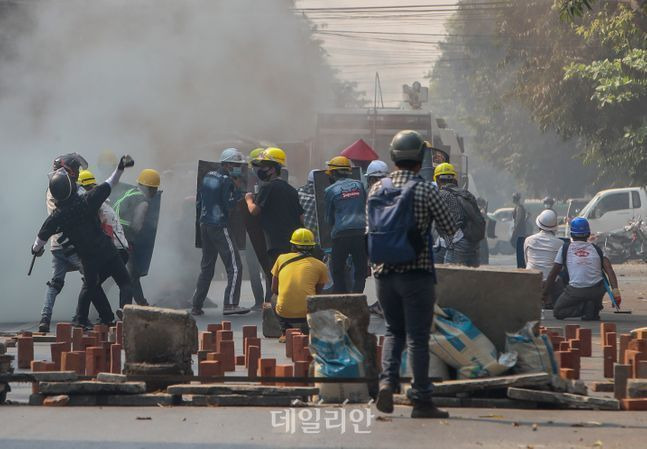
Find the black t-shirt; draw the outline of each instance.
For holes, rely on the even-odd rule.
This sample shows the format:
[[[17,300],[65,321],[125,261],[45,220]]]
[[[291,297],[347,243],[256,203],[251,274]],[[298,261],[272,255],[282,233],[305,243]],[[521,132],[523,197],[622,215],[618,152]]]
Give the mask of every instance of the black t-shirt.
[[[42,240],[47,240],[53,235],[60,233],[71,242],[80,257],[86,259],[97,255],[109,256],[116,251],[111,239],[102,231],[98,213],[100,207],[110,194],[111,188],[109,184],[103,183],[84,195],[75,195],[60,204],[44,222],[37,236]]]
[[[268,250],[274,250],[278,249],[289,250],[290,246],[289,242],[292,232],[302,226],[300,216],[304,213],[299,201],[297,190],[281,179],[277,178],[266,184],[262,185],[256,197],[255,202],[261,209],[261,222],[264,232]]]

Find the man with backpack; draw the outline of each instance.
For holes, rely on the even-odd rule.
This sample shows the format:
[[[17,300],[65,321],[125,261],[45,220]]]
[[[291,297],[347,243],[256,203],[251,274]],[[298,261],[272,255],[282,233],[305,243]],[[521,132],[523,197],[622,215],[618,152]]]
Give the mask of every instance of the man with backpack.
[[[399,374],[402,355],[406,343],[412,367],[413,381],[408,395],[414,404],[412,418],[448,418],[448,412],[437,409],[431,401],[432,385],[428,375],[430,330],[433,318],[435,273],[431,249],[431,229],[433,223],[448,236],[452,236],[457,230],[456,224],[434,186],[419,176],[425,149],[424,138],[416,131],[406,130],[398,133],[391,142],[390,153],[397,170],[373,185],[368,196],[367,209],[368,235],[368,248],[376,283],[377,296],[384,313],[386,323],[379,391],[376,406],[383,413],[393,413],[393,393],[399,390]]]
[[[547,278],[544,288],[544,296],[548,295],[558,275],[565,267],[568,277],[568,283],[554,305],[553,314],[556,319],[563,319],[571,317],[580,317],[585,321],[596,321],[600,319],[599,313],[602,308],[602,299],[606,291],[605,283],[607,275],[613,296],[618,306],[621,302],[621,293],[618,287],[617,277],[609,260],[598,246],[588,242],[590,235],[590,227],[586,218],[578,217],[573,219],[570,225],[571,242],[567,242],[558,250],[553,267]]]
[[[434,179],[440,189],[439,193],[449,210],[459,229],[452,237],[441,234],[447,245],[444,262],[448,264],[455,264],[476,267],[480,266],[479,246],[485,235],[485,219],[481,213],[475,198],[469,191],[459,188],[457,184],[457,174],[453,165],[449,163],[441,163],[434,169]]]

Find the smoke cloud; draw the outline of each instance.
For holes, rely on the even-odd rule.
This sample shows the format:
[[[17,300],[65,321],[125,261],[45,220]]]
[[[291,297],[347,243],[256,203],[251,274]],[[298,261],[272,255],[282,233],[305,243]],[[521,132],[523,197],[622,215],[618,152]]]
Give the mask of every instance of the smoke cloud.
[[[173,259],[173,239],[193,239],[193,235],[177,235],[165,226],[182,211],[181,199],[195,192],[195,179],[186,168],[194,170],[199,158],[215,160],[224,143],[241,134],[269,141],[301,140],[313,134],[316,111],[333,105],[335,79],[318,45],[310,39],[310,23],[290,10],[291,0],[110,0],[94,1],[69,0],[8,3],[0,11],[0,140],[5,163],[1,184],[0,206],[4,213],[0,260],[2,264],[0,306],[0,322],[37,321],[51,270],[49,252],[37,262],[32,279],[26,276],[30,256],[29,248],[45,215],[46,175],[55,156],[74,151],[83,154],[94,169],[99,154],[108,148],[118,155],[129,152],[137,163],[124,179],[133,182],[140,168],[150,167],[161,170],[164,194],[160,229],[151,276],[144,279],[144,290],[169,279],[179,263]],[[57,303],[53,319],[71,319],[81,276],[71,273]],[[197,275],[198,266],[190,267]]]

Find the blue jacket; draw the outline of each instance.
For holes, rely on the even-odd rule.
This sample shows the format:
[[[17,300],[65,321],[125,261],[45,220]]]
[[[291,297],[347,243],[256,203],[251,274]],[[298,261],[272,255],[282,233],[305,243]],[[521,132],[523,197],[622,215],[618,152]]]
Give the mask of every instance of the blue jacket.
[[[366,193],[363,185],[360,181],[349,178],[345,178],[337,181],[333,184],[325,189],[324,197],[325,205],[325,217],[327,222],[331,227],[331,237],[334,238],[346,234],[346,235],[363,234],[366,228]]]
[[[242,198],[242,193],[237,189],[232,180],[227,174],[221,171],[211,171],[204,176],[201,187],[198,192],[196,201],[196,205],[200,218],[200,224],[207,224],[220,227],[226,227],[230,212],[238,201]]]

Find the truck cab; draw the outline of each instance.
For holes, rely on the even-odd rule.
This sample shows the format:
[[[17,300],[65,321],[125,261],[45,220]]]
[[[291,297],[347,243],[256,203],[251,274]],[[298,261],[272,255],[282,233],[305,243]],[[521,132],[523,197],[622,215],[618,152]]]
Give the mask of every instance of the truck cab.
[[[631,220],[640,217],[647,218],[647,192],[644,187],[627,187],[613,189],[603,190],[597,193],[582,210],[580,216],[588,219],[592,233],[607,232],[621,228],[626,225]]]

